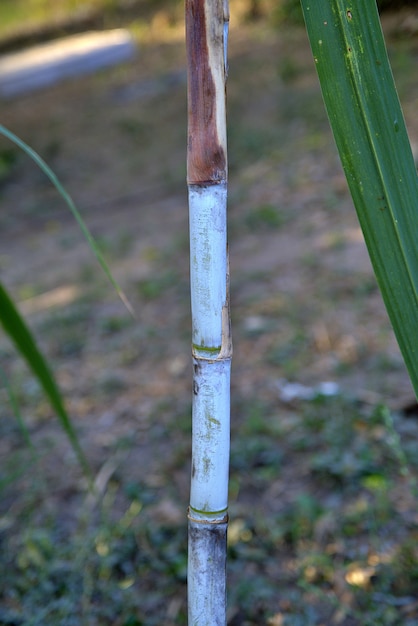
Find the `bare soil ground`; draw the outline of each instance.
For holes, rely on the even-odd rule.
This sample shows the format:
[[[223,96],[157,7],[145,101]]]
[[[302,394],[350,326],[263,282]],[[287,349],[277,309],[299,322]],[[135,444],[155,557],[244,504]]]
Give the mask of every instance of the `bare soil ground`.
[[[4,568],[12,574],[0,577],[0,624],[185,624],[185,536],[190,446],[190,323],[188,281],[188,223],[185,178],[186,112],[185,57],[181,35],[169,30],[164,39],[144,43],[135,62],[0,104],[0,120],[46,158],[71,194],[137,314],[133,321],[107,282],[72,217],[39,171],[5,139],[0,142],[0,263],[2,282],[10,289],[54,368],[82,443],[102,491],[101,502],[92,502],[72,451],[34,381],[5,339],[0,342],[0,362],[19,400],[36,454],[26,447],[7,399],[7,390],[1,388],[0,463],[3,478],[0,523]],[[228,94],[230,163],[229,229],[234,351],[230,555],[230,624],[359,624],[418,624],[418,554],[416,548],[418,521],[414,489],[418,419],[400,411],[413,402],[413,393],[375,281],[328,126],[305,33],[296,27],[280,32],[259,21],[232,29]],[[417,39],[394,37],[393,20],[387,19],[388,45],[412,143],[418,143]],[[314,388],[328,380],[339,385],[336,397],[286,401],[282,394],[284,380]]]

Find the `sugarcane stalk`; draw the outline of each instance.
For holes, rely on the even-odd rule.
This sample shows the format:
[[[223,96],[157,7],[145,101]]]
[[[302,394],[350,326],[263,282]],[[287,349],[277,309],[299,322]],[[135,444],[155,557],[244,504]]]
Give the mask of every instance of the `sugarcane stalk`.
[[[232,352],[229,309],[229,277],[227,239],[227,164],[225,88],[226,80],[228,25],[229,18],[227,0],[186,0],[186,39],[188,70],[188,131],[187,176],[189,203],[191,306],[192,318],[193,399],[192,408],[192,461],[190,503],[188,511],[189,542],[188,567],[188,624],[195,626],[224,626],[226,622],[226,551],[230,426],[230,376]]]
[[[418,252],[418,178],[405,124],[387,54],[375,0],[357,0],[351,3],[344,0],[301,0],[308,34],[332,130],[380,289],[395,333],[415,390],[418,395]]]

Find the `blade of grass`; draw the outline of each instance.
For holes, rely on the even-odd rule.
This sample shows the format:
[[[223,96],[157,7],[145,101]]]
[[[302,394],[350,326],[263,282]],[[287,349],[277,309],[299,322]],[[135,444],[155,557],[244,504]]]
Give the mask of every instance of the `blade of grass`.
[[[110,282],[131,315],[135,317],[134,311],[131,305],[123,291],[114,278],[100,250],[75,205],[71,197],[62,185],[56,175],[46,163],[39,154],[11,131],[0,124],[0,133],[21,149],[33,160],[49,179],[68,206],[78,224],[90,247]]]
[[[29,329],[20,315],[4,286],[0,282],[0,321],[5,331],[11,339],[19,352],[25,359],[28,365],[40,383],[45,394],[56,413],[65,432],[76,454],[79,461],[87,475],[90,475],[88,463],[79,443],[77,436],[65,407],[64,402],[54,377],[45,359],[39,349]]]
[[[375,0],[357,0],[351,3],[344,0],[301,0],[308,34],[331,126],[377,279],[389,316],[415,390],[418,395],[418,255],[417,251],[418,231],[418,179],[410,145],[385,46]]]

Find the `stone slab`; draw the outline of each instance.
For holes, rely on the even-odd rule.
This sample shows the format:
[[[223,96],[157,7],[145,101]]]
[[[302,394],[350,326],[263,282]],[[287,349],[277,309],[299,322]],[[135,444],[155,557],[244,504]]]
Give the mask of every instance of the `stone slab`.
[[[125,62],[133,58],[137,51],[136,45],[129,31],[121,28],[109,31],[95,31],[67,37],[59,40],[35,46],[23,51],[0,56],[0,96],[4,98],[10,98],[46,87],[65,79],[91,73],[103,68]]]

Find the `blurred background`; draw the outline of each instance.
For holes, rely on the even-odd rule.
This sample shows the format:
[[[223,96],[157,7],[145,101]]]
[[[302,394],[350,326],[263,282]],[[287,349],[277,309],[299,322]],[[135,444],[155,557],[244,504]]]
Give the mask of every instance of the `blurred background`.
[[[5,137],[0,140],[0,274],[52,365],[100,493],[93,499],[72,449],[37,384],[5,336],[0,335],[0,545],[0,625],[125,626],[186,624],[186,555],[191,435],[191,377],[186,166],[186,74],[182,1],[174,0],[2,0],[0,7],[0,122],[22,138],[48,162],[73,198],[137,315],[133,320],[109,284],[66,206],[37,167]],[[228,575],[230,625],[311,626],[315,624],[417,626],[418,620],[417,406],[379,293],[330,132],[298,3],[292,0],[232,0],[228,88],[229,222],[233,340],[232,425]],[[42,88],[1,95],[2,71],[15,53],[76,34],[125,28],[135,46],[130,59],[88,74],[81,72]],[[381,1],[380,9],[387,46],[414,151],[418,143],[418,3]],[[21,410],[19,415],[9,401],[11,393]]]

